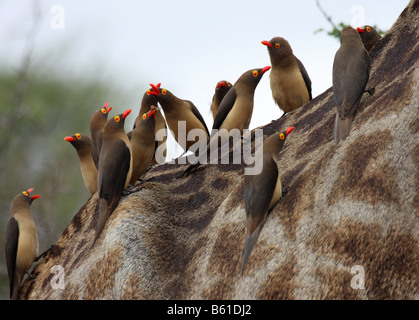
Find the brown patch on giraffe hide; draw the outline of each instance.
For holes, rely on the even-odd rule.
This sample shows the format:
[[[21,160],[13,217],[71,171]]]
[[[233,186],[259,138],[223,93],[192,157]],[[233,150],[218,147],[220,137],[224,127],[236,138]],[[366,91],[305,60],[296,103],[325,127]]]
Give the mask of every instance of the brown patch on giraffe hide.
[[[415,195],[413,200],[414,204],[413,206],[415,209],[416,216],[419,218],[419,142],[413,147],[412,151],[412,155],[413,161],[415,165],[415,182],[416,190]]]
[[[226,281],[225,278],[221,278],[214,283],[210,285],[210,287],[205,289],[202,294],[204,298],[204,299],[211,300],[225,300],[232,299],[232,293],[234,292],[233,287],[233,282],[231,281]]]
[[[280,218],[280,222],[284,227],[286,236],[291,239],[296,239],[296,229],[298,226],[299,221],[304,215],[306,213],[311,211],[313,207],[314,192],[316,191],[315,187],[318,181],[321,170],[327,163],[330,159],[329,152],[326,151],[322,157],[316,162],[307,168],[307,163],[301,163],[289,171],[284,176],[282,188],[289,187],[288,191],[284,196],[272,210],[271,214],[279,214]],[[331,149],[335,148],[335,144],[329,144]]]
[[[209,224],[212,220],[216,212],[216,208],[209,206],[204,206],[209,202],[211,198],[209,193],[205,192],[191,192],[188,196],[180,198],[172,199],[170,202],[170,206],[169,210],[174,212],[174,224],[180,226],[185,227],[189,227],[199,231],[205,229]],[[190,212],[195,212],[195,214],[190,214]]]
[[[183,299],[192,286],[194,275],[196,268],[195,254],[205,246],[207,239],[199,234],[200,229],[192,228],[193,222],[187,222],[187,214],[186,217],[180,217],[178,221],[176,217],[165,216],[161,218],[168,220],[163,224],[154,224],[148,229],[143,231],[143,237],[149,251],[149,258],[154,270],[164,282],[160,286],[165,288],[165,299]],[[195,223],[201,224],[200,220]],[[170,228],[166,227],[170,225]]]
[[[365,292],[370,299],[404,299],[410,297],[412,293],[416,291],[419,286],[419,249],[417,240],[409,232],[400,230],[395,227],[390,227],[386,232],[378,223],[368,224],[346,220],[342,220],[337,226],[322,224],[317,226],[317,230],[313,238],[307,240],[308,246],[315,250],[319,256],[325,256],[334,260],[335,265],[344,264],[350,268],[356,265],[362,266],[365,271]],[[343,280],[336,280],[340,283],[346,283],[350,292],[350,278],[345,275]],[[330,292],[329,297],[337,297],[346,292]],[[329,290],[332,291],[336,281],[331,281]],[[320,274],[330,278],[323,270]],[[347,293],[349,298],[353,297]]]
[[[228,200],[226,204],[225,212],[226,216],[230,211],[239,206],[240,207],[244,206],[244,184],[242,179],[244,179],[244,176],[242,176],[237,178],[238,180],[234,186],[234,188],[229,199]]]
[[[309,154],[314,150],[324,145],[332,140],[332,136],[336,114],[337,113],[330,113],[330,115],[327,119],[322,121],[322,125],[315,128],[315,129],[311,130],[309,134],[307,139],[301,147],[299,147],[296,153],[296,157],[302,157],[307,154]]]
[[[310,131],[316,124],[324,123],[324,116],[334,109],[335,105],[335,101],[332,93],[328,100],[322,104],[320,108],[311,108],[314,102],[312,101],[305,106],[310,106],[310,109],[305,112],[300,112],[298,120],[298,126],[295,128],[301,131],[306,132]],[[324,94],[325,97],[331,93],[332,89],[328,89]],[[309,150],[315,149],[312,146]]]
[[[141,290],[141,280],[138,276],[134,274],[130,274],[130,276],[128,277],[126,286],[124,286],[125,289],[122,294],[120,298],[120,300],[142,300],[146,299],[144,296],[143,292]]]
[[[358,126],[361,126],[368,121],[372,119],[375,121],[380,119],[383,117],[388,115],[390,110],[399,115],[405,107],[407,105],[411,102],[410,99],[406,100],[406,97],[411,96],[411,88],[405,85],[405,81],[414,81],[413,78],[414,68],[411,68],[409,72],[397,81],[394,81],[386,85],[381,82],[380,87],[376,86],[376,90],[373,96],[369,96],[369,94],[364,94],[356,114],[355,118]],[[369,83],[367,87],[371,86]]]
[[[268,244],[266,240],[262,239],[259,238],[255,245],[245,266],[243,274],[246,275],[252,275],[257,274],[260,269],[276,254],[281,250],[280,246],[277,246],[273,244]],[[270,219],[268,218],[265,223],[265,225],[268,224]],[[243,236],[242,247],[243,248],[245,240]],[[263,227],[261,233],[263,233]],[[241,260],[240,263],[241,265]]]
[[[297,262],[295,254],[291,254],[293,255],[286,261],[275,269],[275,271],[268,276],[266,280],[261,286],[258,294],[258,298],[262,300],[287,300],[294,299],[294,293],[295,285],[293,281],[293,277],[298,273],[295,267]]]
[[[418,44],[417,41],[417,29],[407,25],[405,27],[397,39],[397,43],[392,46],[386,46],[387,43],[391,43],[392,39],[387,35],[375,45],[379,48],[385,46],[386,50],[383,57],[382,55],[375,57],[378,61],[378,65],[374,67],[370,75],[370,83],[387,83],[392,81],[396,75],[402,75],[406,73],[410,67],[415,64],[419,57],[418,51],[414,49]]]
[[[237,274],[239,270],[239,261],[243,244],[244,244],[244,229],[242,233],[237,232],[237,229],[234,224],[229,224],[221,228],[219,232],[211,253],[207,269],[207,272],[211,274],[218,274],[225,275],[227,279],[231,280],[234,274]]]
[[[419,115],[416,115],[413,120],[409,123],[409,129],[411,134],[413,135],[418,133],[419,131]]]
[[[390,130],[386,129],[387,130],[377,131],[367,136],[360,137],[349,146],[344,157],[336,169],[340,171],[339,177],[336,181],[329,195],[328,200],[330,205],[335,203],[347,197],[355,201],[364,201],[371,204],[390,203],[394,203],[399,204],[399,192],[397,188],[396,170],[390,165],[388,161],[378,162],[377,159],[382,158],[383,154],[387,151],[388,146],[393,140]]]
[[[102,297],[109,297],[109,293],[114,286],[115,276],[121,265],[122,250],[119,246],[110,251],[106,252],[103,258],[99,259],[89,272],[88,279],[95,279],[92,281],[88,281],[86,287],[83,299],[99,299]]]

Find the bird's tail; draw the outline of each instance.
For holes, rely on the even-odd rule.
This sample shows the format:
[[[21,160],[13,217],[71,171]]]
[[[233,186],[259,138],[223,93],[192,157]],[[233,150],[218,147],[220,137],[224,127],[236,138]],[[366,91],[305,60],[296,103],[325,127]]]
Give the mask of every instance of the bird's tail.
[[[100,235],[110,215],[111,211],[105,199],[101,198],[103,199],[99,199],[99,215],[96,227],[96,235],[95,233],[94,243]]]
[[[350,134],[352,122],[352,117],[350,117],[350,116],[345,119],[341,119],[338,114],[339,113],[336,113],[335,126],[334,124],[333,136],[336,143],[337,144],[338,144],[340,140],[345,140]]]
[[[247,234],[241,258],[242,261],[240,273],[242,276],[244,269],[244,267],[252,251],[254,246],[256,243],[262,228],[263,223],[254,230],[253,234]]]
[[[10,299],[13,300],[17,300],[18,296],[19,289],[20,285],[20,281],[18,278],[18,277],[17,273],[15,273],[12,280],[10,282]]]

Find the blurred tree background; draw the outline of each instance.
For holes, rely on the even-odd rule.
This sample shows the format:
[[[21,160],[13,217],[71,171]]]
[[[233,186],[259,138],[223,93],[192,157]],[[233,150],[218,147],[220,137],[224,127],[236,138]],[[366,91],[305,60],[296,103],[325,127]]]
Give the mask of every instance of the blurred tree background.
[[[35,62],[32,55],[36,37],[37,24],[41,17],[34,16],[33,26],[26,35],[25,45],[22,51],[20,65],[16,68],[0,64],[0,212],[0,245],[1,249],[0,262],[0,299],[9,299],[9,283],[4,252],[4,236],[11,202],[17,194],[32,187],[35,188],[33,194],[40,194],[41,198],[32,203],[31,210],[38,232],[40,254],[58,240],[62,233],[73,217],[90,196],[85,187],[81,175],[77,153],[70,143],[64,141],[64,137],[78,132],[90,135],[89,124],[91,115],[108,100],[117,112],[128,107],[133,108],[133,115],[139,107],[140,92],[126,92],[110,80],[100,75],[100,67],[97,74],[90,72],[80,76],[64,74],[55,68],[49,57],[38,58]],[[133,124],[127,120],[126,130]]]
[[[0,72],[0,148],[1,152],[0,163],[0,206],[2,214],[0,216],[0,246],[4,249],[4,234],[11,202],[15,195],[31,187],[35,188],[34,194],[40,194],[41,198],[33,202],[31,209],[38,231],[40,247],[40,253],[56,242],[77,211],[90,197],[83,183],[76,151],[70,143],[64,141],[64,137],[78,132],[90,135],[89,122],[91,115],[107,101],[121,101],[124,97],[117,97],[122,93],[109,83],[101,82],[96,79],[70,79],[57,75],[51,70],[46,71],[42,66],[30,68],[23,79],[20,74]],[[8,298],[8,279],[3,250],[0,259],[0,272],[1,298]]]

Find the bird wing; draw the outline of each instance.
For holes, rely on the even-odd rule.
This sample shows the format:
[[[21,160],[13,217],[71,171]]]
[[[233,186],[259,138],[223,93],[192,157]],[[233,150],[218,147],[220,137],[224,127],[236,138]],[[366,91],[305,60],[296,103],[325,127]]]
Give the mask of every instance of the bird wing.
[[[205,122],[202,116],[199,111],[196,107],[191,101],[187,101],[189,104],[193,113],[198,119],[201,122],[205,129],[209,137],[209,131]]]
[[[352,114],[359,102],[365,89],[369,76],[369,69],[370,71],[368,56],[366,51],[363,47],[358,50],[353,50],[349,51],[339,49],[336,54],[333,66],[333,92],[337,107],[338,113],[341,118],[345,118]]]
[[[5,246],[5,252],[7,269],[10,283],[10,296],[12,295],[14,279],[14,275],[16,267],[16,262],[18,246],[19,232],[19,228],[17,220],[13,217],[10,217],[7,224],[5,237],[6,241]]]
[[[256,229],[264,220],[269,208],[278,178],[278,172],[277,165],[271,157],[264,157],[263,166],[263,171],[258,175],[252,176],[248,174],[245,178],[245,208],[248,219],[251,219],[249,234],[252,234]]]
[[[212,129],[219,129],[224,121],[231,110],[235,102],[237,97],[236,88],[233,86],[226,94],[222,100],[219,106],[219,108],[216,114],[213,125]]]
[[[309,99],[312,100],[312,93],[311,80],[302,62],[296,57],[295,57],[300,71],[301,73],[307,88],[309,95]]]
[[[107,150],[111,150],[113,152],[106,152],[101,153],[99,169],[98,184],[98,190],[99,198],[104,198],[107,202],[109,207],[116,207],[117,204],[125,187],[126,179],[129,172],[131,155],[128,147],[121,139],[117,139],[109,144]]]
[[[242,262],[241,267],[241,274],[243,273],[245,265],[249,257],[262,229],[265,218],[269,209],[269,205],[271,201],[278,177],[278,171],[276,163],[269,157],[264,156],[263,171],[258,175],[253,176],[249,175],[245,176],[245,205],[247,221],[247,234],[241,257]]]

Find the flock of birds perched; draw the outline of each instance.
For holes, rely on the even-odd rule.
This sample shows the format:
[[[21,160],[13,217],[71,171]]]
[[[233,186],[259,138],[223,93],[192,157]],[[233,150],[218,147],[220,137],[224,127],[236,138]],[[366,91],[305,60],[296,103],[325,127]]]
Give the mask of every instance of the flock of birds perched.
[[[221,81],[217,83],[211,106],[214,121],[211,133],[208,129],[199,111],[191,101],[180,99],[159,84],[153,86],[144,93],[139,112],[131,132],[127,134],[124,130],[124,123],[131,109],[108,119],[108,115],[112,108],[107,103],[94,114],[90,121],[91,137],[78,133],[64,138],[77,150],[82,175],[86,188],[91,194],[98,193],[99,201],[99,214],[94,241],[99,237],[109,217],[116,207],[122,195],[136,191],[133,186],[154,161],[157,148],[166,143],[165,137],[157,139],[158,132],[163,129],[167,137],[167,126],[171,129],[176,140],[186,152],[197,140],[187,141],[178,130],[178,121],[184,121],[186,125],[186,134],[193,129],[200,129],[205,133],[207,148],[219,138],[213,129],[240,130],[248,129],[252,114],[254,92],[264,73],[271,69],[270,84],[274,101],[284,113],[290,112],[304,105],[312,99],[310,78],[301,61],[295,57],[289,44],[284,38],[275,37],[269,41],[262,41],[268,50],[272,66],[249,70],[243,73],[234,84],[227,81]],[[333,132],[333,137],[337,144],[349,136],[354,113],[365,91],[373,95],[374,89],[365,89],[368,81],[370,68],[368,52],[381,37],[373,27],[365,26],[356,30],[348,26],[342,30],[340,39],[341,44],[335,56],[333,67],[333,93],[336,104],[336,119]],[[283,192],[278,170],[278,155],[287,137],[295,128],[291,127],[282,132],[273,134],[264,141],[261,157],[263,168],[259,175],[245,175],[245,205],[247,224],[247,234],[241,258],[241,274],[257,240],[269,211],[281,198]],[[17,299],[20,286],[26,273],[31,277],[29,270],[33,263],[46,253],[38,257],[39,249],[37,230],[30,212],[30,205],[40,195],[31,195],[33,188],[17,195],[12,201],[5,236],[5,254],[10,286],[10,299]],[[182,176],[188,174],[197,167],[200,163],[189,165]],[[158,103],[164,111],[165,118],[163,118]]]

